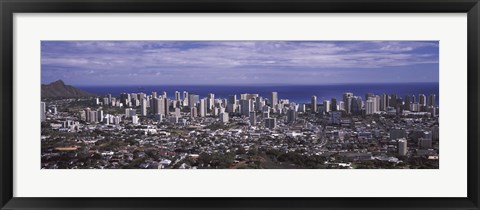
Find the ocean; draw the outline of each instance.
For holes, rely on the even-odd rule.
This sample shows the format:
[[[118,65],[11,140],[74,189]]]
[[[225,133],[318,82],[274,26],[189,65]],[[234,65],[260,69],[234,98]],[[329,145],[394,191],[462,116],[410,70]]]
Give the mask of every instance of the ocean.
[[[310,103],[312,94],[316,96],[319,103],[325,100],[330,100],[334,98],[341,101],[343,93],[348,92],[352,92],[355,96],[359,96],[365,100],[365,93],[372,93],[379,95],[384,93],[389,94],[395,94],[403,98],[407,95],[415,95],[418,102],[418,94],[424,94],[428,97],[431,93],[436,95],[436,104],[439,105],[439,83],[411,83],[385,84],[381,84],[339,84],[317,85],[255,85],[251,86],[243,85],[183,85],[127,86],[79,86],[77,87],[89,92],[101,95],[105,95],[109,93],[114,96],[118,96],[122,93],[134,93],[143,92],[149,94],[155,90],[160,96],[164,90],[167,92],[167,97],[174,98],[175,91],[179,91],[181,94],[185,91],[195,94],[200,95],[200,98],[206,97],[208,93],[214,93],[216,98],[228,98],[229,95],[236,94],[238,99],[240,94],[245,93],[256,93],[265,98],[270,98],[272,92],[278,92],[279,99],[288,99],[292,102],[301,103]]]

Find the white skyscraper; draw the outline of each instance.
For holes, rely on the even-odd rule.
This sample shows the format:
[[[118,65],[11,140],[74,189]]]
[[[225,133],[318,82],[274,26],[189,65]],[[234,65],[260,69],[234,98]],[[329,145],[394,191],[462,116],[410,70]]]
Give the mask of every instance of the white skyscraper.
[[[331,111],[331,106],[330,101],[326,100],[324,100],[323,104],[324,108],[324,112],[327,113]]]
[[[144,99],[142,99],[140,105],[141,105],[140,110],[141,108],[140,112],[141,116],[147,116],[147,101],[144,97]]]
[[[275,108],[277,106],[278,102],[278,92],[272,92],[271,95],[271,103],[270,101],[272,108]]]
[[[199,108],[198,112],[200,117],[205,117],[207,108],[207,100],[205,99],[201,99],[199,104]]]
[[[370,99],[366,101],[365,108],[366,115],[371,115],[375,113],[375,101],[370,98]]]
[[[316,96],[312,96],[311,99],[311,112],[313,113],[317,113],[318,108],[317,107],[317,98]]]

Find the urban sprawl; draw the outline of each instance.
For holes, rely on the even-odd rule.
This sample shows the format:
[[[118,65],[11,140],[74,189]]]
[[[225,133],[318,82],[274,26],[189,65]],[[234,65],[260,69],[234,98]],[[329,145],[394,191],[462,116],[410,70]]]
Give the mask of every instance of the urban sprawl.
[[[439,168],[439,137],[438,108],[434,94],[428,95],[421,94],[402,97],[392,94],[379,94],[367,93],[363,98],[348,92],[343,94],[343,98],[320,101],[313,95],[310,103],[298,103],[280,98],[281,93],[273,92],[268,97],[248,93],[220,98],[211,93],[204,98],[192,93],[176,91],[172,97],[168,97],[166,92],[159,94],[153,91],[150,95],[143,93],[123,93],[118,96],[93,97],[80,99],[70,98],[43,98],[41,104],[42,147],[41,168],[50,169],[295,169],[299,168],[338,169],[410,169]]]

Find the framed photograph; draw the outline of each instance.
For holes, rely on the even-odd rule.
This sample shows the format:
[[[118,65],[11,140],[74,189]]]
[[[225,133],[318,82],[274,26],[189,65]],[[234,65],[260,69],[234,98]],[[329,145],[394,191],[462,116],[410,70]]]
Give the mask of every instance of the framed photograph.
[[[1,1],[1,55],[2,75],[1,90],[0,209],[277,209],[479,209],[478,158],[479,5],[477,0],[393,1],[225,1],[169,1],[165,0],[61,1]]]

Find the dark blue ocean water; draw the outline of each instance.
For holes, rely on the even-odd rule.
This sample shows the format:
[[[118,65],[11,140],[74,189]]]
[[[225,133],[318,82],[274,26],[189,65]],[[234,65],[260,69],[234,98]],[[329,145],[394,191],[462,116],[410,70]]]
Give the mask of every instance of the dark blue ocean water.
[[[251,86],[233,86],[223,85],[219,86],[209,85],[194,85],[142,86],[81,86],[77,87],[86,91],[103,95],[109,93],[114,96],[118,96],[122,93],[132,93],[143,92],[149,94],[153,91],[157,91],[159,95],[165,90],[169,98],[174,98],[175,91],[183,92],[184,91],[200,95],[200,98],[206,97],[208,93],[214,93],[216,98],[227,98],[229,95],[236,94],[239,99],[239,94],[246,93],[256,93],[265,98],[270,98],[271,92],[278,92],[279,99],[288,99],[292,102],[303,103],[309,103],[312,95],[316,95],[319,102],[336,98],[341,101],[343,93],[350,92],[357,96],[361,96],[365,100],[365,93],[384,94],[395,94],[403,98],[407,95],[415,95],[418,102],[418,94],[426,94],[424,95],[436,94],[436,104],[439,104],[439,83],[402,83],[400,84],[340,84],[318,85],[267,85],[263,86],[259,85]]]

